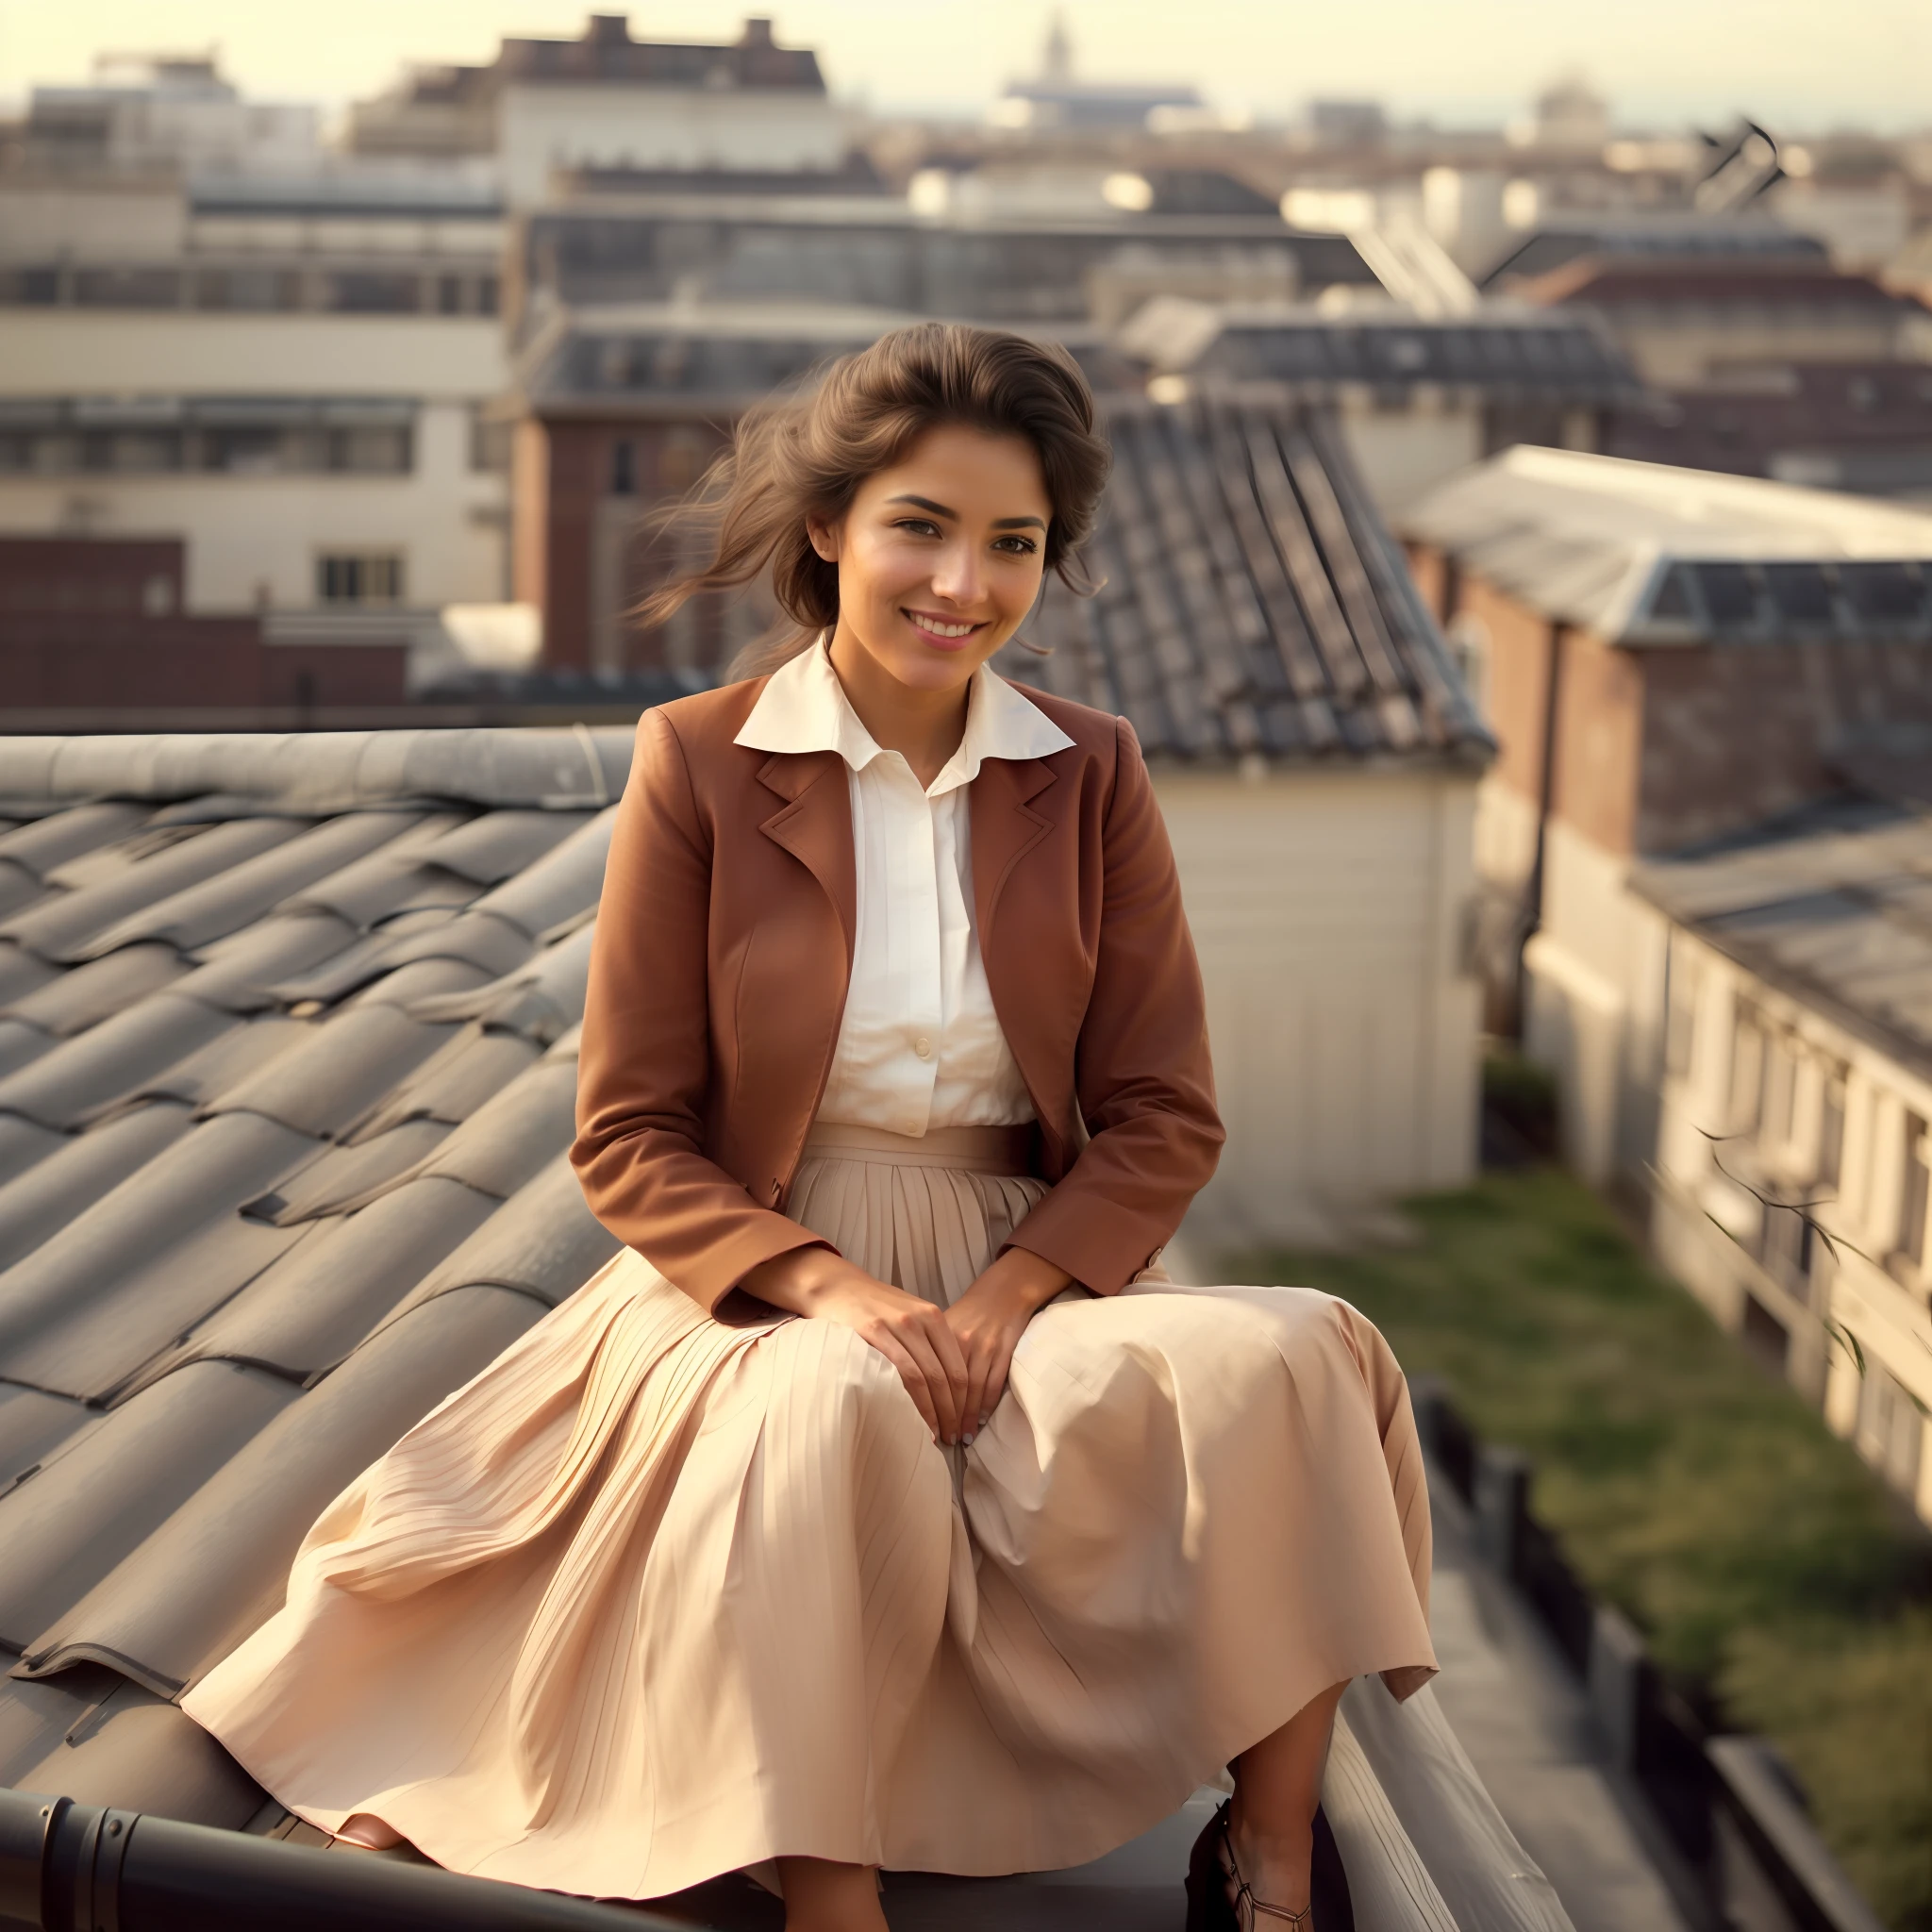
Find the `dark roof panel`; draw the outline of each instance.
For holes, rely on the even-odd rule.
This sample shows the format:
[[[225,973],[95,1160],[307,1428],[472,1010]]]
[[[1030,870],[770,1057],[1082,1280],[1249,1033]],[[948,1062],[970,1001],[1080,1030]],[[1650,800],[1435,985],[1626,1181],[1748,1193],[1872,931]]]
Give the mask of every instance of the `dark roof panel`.
[[[1008,676],[1127,716],[1150,757],[1206,763],[1342,758],[1487,760],[1492,745],[1326,411],[1245,392],[1202,395],[1174,407],[1115,402],[1108,421],[1116,460],[1099,527],[1085,558],[1101,590],[1089,601],[1051,589],[1026,635],[1052,651],[1044,659],[1010,646],[999,664]]]

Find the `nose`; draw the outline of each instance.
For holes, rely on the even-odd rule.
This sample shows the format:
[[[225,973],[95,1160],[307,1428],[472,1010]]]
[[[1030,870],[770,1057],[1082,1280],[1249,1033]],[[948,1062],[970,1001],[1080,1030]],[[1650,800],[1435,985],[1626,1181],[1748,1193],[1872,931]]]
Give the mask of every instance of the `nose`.
[[[936,595],[961,607],[972,606],[982,597],[984,587],[984,573],[974,547],[970,542],[948,543],[937,563],[932,579],[932,587]]]

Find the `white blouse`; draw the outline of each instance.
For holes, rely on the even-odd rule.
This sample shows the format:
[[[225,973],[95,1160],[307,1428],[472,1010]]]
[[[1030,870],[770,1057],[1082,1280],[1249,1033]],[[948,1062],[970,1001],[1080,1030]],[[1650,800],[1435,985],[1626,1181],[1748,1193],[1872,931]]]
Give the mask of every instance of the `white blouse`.
[[[993,1009],[977,939],[972,874],[968,789],[987,758],[1034,758],[1066,748],[1074,742],[1012,686],[983,666],[974,675],[962,743],[928,789],[923,790],[903,754],[880,748],[852,708],[822,641],[773,675],[735,741],[769,753],[839,752],[847,766],[856,857],[857,926],[851,980],[832,1071],[818,1118],[828,1124],[867,1126],[910,1136],[951,1125],[1018,1124],[1034,1119],[1034,1109]]]

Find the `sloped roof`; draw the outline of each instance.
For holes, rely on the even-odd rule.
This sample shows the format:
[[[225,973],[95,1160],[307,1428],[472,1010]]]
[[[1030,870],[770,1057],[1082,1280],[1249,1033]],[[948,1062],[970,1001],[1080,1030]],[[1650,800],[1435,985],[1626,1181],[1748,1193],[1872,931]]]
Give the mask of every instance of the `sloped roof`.
[[[1837,798],[1700,852],[1640,866],[1631,874],[1632,887],[1673,919],[1765,981],[1825,1013],[1922,1075],[1932,1077],[1932,822],[1924,807]]]
[[[171,1700],[272,1607],[297,1540],[331,1495],[418,1418],[584,1280],[617,1244],[590,1216],[566,1161],[591,923],[630,731],[403,732],[294,738],[0,739],[0,1783],[233,1828],[288,1822]]]
[[[1174,407],[1125,397],[1107,400],[1107,426],[1115,464],[1086,564],[1101,590],[1084,600],[1053,584],[1024,635],[1052,653],[1042,658],[1010,644],[998,666],[1009,677],[1128,717],[1151,758],[1189,762],[1418,759],[1485,763],[1493,746],[1328,413],[1248,389],[1239,395],[1200,394]]]
[[[1325,395],[1345,384],[1406,391],[1421,383],[1473,391],[1496,400],[1554,398],[1572,404],[1631,403],[1642,391],[1623,356],[1594,320],[1574,311],[1499,308],[1444,320],[1402,311],[1327,315],[1316,304],[1214,305],[1169,295],[1149,301],[1116,336],[1118,346],[1159,370],[1239,381],[1274,381],[1292,385],[1299,394]]]
[[[1551,619],[1584,626],[1607,641],[1638,644],[1845,637],[1885,642],[1932,640],[1932,512],[1783,483],[1572,451],[1520,445],[1442,482],[1397,519],[1403,536],[1451,555],[1459,564]]]

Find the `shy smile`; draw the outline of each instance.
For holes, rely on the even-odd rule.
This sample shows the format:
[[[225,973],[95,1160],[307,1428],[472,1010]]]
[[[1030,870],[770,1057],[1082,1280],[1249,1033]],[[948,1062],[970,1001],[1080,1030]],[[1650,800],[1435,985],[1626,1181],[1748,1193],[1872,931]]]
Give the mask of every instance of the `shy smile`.
[[[942,647],[954,647],[961,644],[986,625],[979,623],[951,621],[933,613],[903,608],[901,614],[930,641]]]

